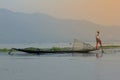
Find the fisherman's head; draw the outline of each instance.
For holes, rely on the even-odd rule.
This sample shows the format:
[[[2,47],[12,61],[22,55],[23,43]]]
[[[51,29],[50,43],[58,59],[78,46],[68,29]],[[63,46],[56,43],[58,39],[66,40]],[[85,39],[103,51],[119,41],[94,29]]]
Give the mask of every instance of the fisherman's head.
[[[98,35],[100,32],[101,31],[97,31]]]

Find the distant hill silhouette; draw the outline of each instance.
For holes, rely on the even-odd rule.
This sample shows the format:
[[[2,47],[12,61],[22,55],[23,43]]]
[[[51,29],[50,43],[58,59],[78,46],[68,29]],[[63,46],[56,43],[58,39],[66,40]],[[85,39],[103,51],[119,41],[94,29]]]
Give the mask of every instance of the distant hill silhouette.
[[[75,38],[81,39],[83,41],[93,41],[95,40],[94,37],[96,30],[101,30],[104,34],[109,35],[109,31],[111,31],[115,32],[112,27],[107,26],[107,27],[93,23],[88,21],[82,20],[66,20],[58,19],[54,17],[50,16],[46,14],[40,13],[35,13],[31,14],[19,12],[15,12],[5,9],[0,9],[0,43],[24,43],[41,42],[39,43],[46,42],[65,42],[65,41],[69,42],[73,40]],[[109,39],[113,39],[115,37],[112,32],[112,35],[107,38],[106,37],[102,37],[106,40]],[[115,30],[119,30],[119,26],[118,28],[117,26]]]

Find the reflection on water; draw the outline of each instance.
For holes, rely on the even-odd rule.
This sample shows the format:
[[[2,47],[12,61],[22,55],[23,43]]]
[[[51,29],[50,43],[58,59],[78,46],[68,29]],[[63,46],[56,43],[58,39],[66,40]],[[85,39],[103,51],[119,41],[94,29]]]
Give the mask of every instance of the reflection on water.
[[[0,79],[3,80],[119,80],[120,78],[119,73],[120,75],[120,54],[119,49],[114,49],[116,50],[104,50],[105,52],[102,57],[96,58],[96,54],[97,56],[100,55],[101,57],[101,51],[92,52],[88,54],[77,54],[79,53],[71,54],[50,54],[36,55],[32,55],[24,53],[19,52],[15,52],[14,55],[9,55],[6,53],[0,53]],[[116,53],[111,53],[111,51],[115,52]]]

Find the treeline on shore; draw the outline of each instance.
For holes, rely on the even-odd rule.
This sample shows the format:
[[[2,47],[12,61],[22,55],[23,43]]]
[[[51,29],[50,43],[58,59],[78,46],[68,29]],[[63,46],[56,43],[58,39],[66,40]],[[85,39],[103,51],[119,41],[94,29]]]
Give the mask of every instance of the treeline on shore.
[[[31,50],[36,50],[47,51],[45,50],[50,51],[60,51],[65,50],[63,51],[67,50],[65,51],[70,50],[73,48],[67,47],[62,47],[64,48],[58,47],[46,48],[39,48],[31,47],[27,47],[29,48],[24,48],[22,49]],[[1,47],[0,52],[8,52],[12,49],[5,48],[2,48]],[[13,51],[15,51],[14,49]]]
[[[29,48],[25,48],[23,49],[30,50],[40,50],[45,51],[43,50],[56,51],[60,51],[65,50],[63,51],[67,50],[65,51],[69,50],[73,50],[72,49],[71,47],[62,47],[64,48],[58,47],[46,48],[39,48],[31,47],[27,47]],[[102,49],[109,49],[120,48],[120,45],[107,45],[102,47],[104,48]],[[2,48],[1,47],[0,52],[9,52],[11,50],[7,48]]]

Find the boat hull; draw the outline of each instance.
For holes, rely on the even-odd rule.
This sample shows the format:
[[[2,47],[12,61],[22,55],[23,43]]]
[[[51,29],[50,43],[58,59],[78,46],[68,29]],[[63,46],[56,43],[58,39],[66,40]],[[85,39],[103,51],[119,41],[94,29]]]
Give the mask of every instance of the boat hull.
[[[46,51],[38,50],[30,50],[22,49],[12,48],[8,54],[11,54],[12,50],[14,50],[24,52],[31,54],[37,54],[38,55],[48,53],[57,53],[55,54],[60,53],[87,53],[91,51],[94,51],[94,49],[84,50],[79,50],[73,51],[75,50],[62,51],[63,50],[58,51],[54,51],[44,50]]]

